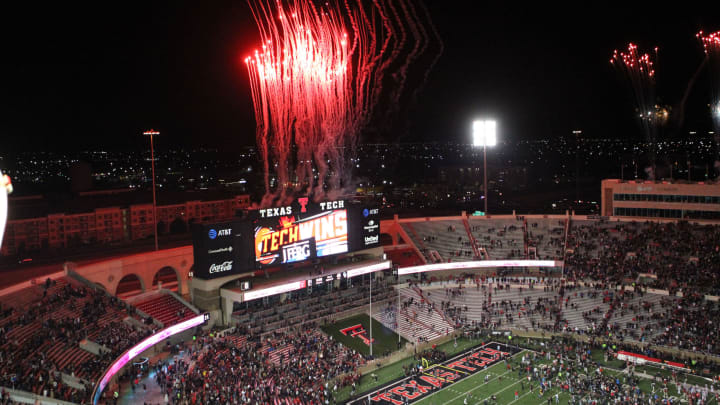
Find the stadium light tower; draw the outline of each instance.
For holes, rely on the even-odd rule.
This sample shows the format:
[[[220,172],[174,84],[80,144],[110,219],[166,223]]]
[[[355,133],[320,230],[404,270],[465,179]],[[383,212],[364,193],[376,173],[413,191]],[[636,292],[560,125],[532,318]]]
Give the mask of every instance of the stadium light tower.
[[[152,180],[153,186],[152,185],[153,204],[153,224],[155,247],[155,251],[159,250],[158,243],[157,219],[156,216],[156,200],[155,177],[154,156],[153,135],[160,135],[160,132],[152,129],[144,132],[143,131],[143,135],[150,137],[151,153]]]
[[[488,146],[496,146],[496,120],[477,120],[473,122],[473,146],[483,146],[484,174],[484,211],[487,216],[488,209],[488,198],[487,177],[487,173],[486,150]]]

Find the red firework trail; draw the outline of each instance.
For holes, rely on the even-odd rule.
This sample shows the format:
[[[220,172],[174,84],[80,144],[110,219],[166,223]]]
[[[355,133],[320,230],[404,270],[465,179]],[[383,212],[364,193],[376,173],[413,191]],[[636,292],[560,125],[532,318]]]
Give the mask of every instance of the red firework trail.
[[[615,50],[610,62],[617,69],[626,76],[632,87],[636,105],[640,118],[646,126],[654,126],[656,120],[655,93],[655,71],[654,62],[649,53],[640,54],[636,45],[629,43],[627,52],[619,52]],[[657,47],[653,50],[657,53]]]
[[[261,48],[245,59],[249,71],[251,92],[257,125],[256,137],[265,172],[266,204],[284,199],[296,192],[313,192],[317,197],[349,186],[358,134],[369,119],[383,87],[383,79],[405,48],[405,25],[409,26],[416,40],[406,60],[400,64],[399,73],[404,77],[408,65],[427,48],[428,37],[412,7],[402,18],[396,13],[391,17],[387,10],[395,11],[393,1],[404,10],[409,10],[403,0],[374,0],[366,6],[360,1],[353,5],[347,0],[318,7],[308,0],[250,0],[250,6],[259,29]],[[398,28],[402,34],[399,41],[396,32]],[[401,79],[400,90],[405,83]]]
[[[615,50],[610,62],[614,67],[625,75],[632,87],[636,105],[648,147],[651,167],[647,168],[650,179],[654,179],[655,175],[656,142],[657,128],[660,119],[658,108],[655,103],[655,70],[653,58],[647,53],[640,53],[636,45],[629,43],[627,52],[619,52]],[[657,46],[654,51],[657,56]]]
[[[720,30],[710,34],[705,34],[701,30],[696,36],[702,42],[706,56],[706,60],[710,69],[712,84],[711,95],[712,99],[711,112],[716,133],[720,132]]]

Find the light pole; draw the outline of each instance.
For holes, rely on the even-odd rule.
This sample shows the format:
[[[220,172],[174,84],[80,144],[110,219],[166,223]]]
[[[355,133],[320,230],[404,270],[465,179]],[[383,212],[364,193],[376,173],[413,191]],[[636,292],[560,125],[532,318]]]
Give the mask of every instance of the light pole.
[[[143,132],[143,135],[150,137],[151,153],[152,180],[153,209],[152,211],[153,215],[153,226],[155,246],[155,251],[159,250],[158,243],[157,218],[156,220],[156,200],[155,177],[154,156],[153,135],[160,135],[160,132],[152,129],[147,131]]]
[[[370,282],[369,291],[369,310],[370,314],[369,319],[370,344],[370,357],[374,356],[373,355],[373,348],[372,327],[372,319],[373,321],[372,312],[372,282],[373,284],[372,278],[373,273],[368,274]]]
[[[484,170],[484,211],[487,216],[488,210],[488,199],[487,176],[487,171],[486,152],[487,146],[496,146],[496,121],[492,120],[477,120],[473,122],[473,146],[483,146]]]
[[[575,197],[576,205],[579,200],[579,157],[580,153],[579,142],[579,138],[582,133],[582,130],[574,130],[571,132],[575,135],[576,145],[576,163],[575,161],[576,169],[575,177],[576,183],[576,193]]]

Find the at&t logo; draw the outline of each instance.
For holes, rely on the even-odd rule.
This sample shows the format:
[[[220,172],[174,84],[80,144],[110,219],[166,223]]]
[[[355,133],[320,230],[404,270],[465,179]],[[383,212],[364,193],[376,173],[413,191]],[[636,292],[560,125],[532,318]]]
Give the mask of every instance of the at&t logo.
[[[219,236],[230,236],[232,232],[231,228],[227,229],[219,229],[221,230],[210,229],[208,233],[209,238],[212,240],[216,239]]]

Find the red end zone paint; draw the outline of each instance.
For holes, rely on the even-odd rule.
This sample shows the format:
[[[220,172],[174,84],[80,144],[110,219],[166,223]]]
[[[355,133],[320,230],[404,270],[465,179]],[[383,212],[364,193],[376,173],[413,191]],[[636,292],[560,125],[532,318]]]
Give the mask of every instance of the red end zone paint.
[[[366,332],[361,324],[358,324],[353,326],[339,330],[346,337],[349,333],[351,337],[356,337],[361,339],[365,344],[369,346],[372,341],[366,336]],[[375,339],[372,339],[373,344],[375,341]]]
[[[443,363],[438,365],[434,365],[423,371],[423,374],[413,378],[405,378],[392,383],[381,389],[349,402],[349,404],[362,403],[369,398],[373,404],[391,405],[399,405],[418,401],[436,392],[468,377],[500,361],[505,357],[521,352],[519,348],[496,343],[490,343],[479,348],[475,348]],[[343,330],[349,333],[358,329],[352,329],[362,325],[357,325]]]

